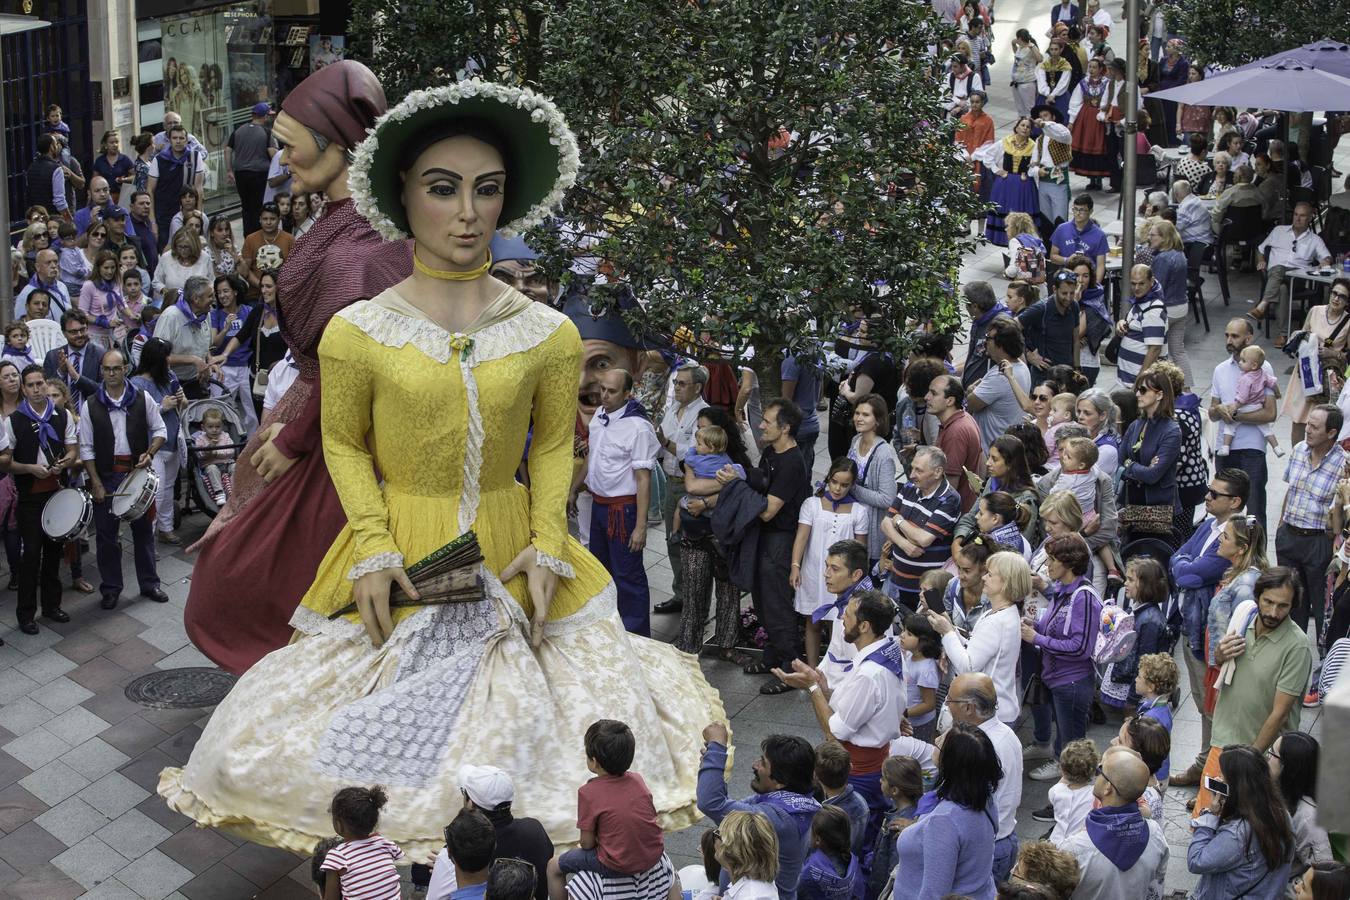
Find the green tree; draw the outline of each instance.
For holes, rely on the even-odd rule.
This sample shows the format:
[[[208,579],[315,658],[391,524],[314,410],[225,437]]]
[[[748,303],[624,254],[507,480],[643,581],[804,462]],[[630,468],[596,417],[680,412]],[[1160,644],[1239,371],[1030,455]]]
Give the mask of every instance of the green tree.
[[[370,57],[393,99],[443,73],[453,75],[473,56],[497,78],[528,82],[553,98],[569,119],[582,147],[583,174],[562,215],[574,227],[601,238],[596,250],[643,302],[639,323],[650,332],[671,335],[682,325],[706,331],[713,341],[772,361],[783,348],[802,348],[819,328],[828,330],[856,309],[897,325],[885,339],[898,348],[903,342],[903,322],[939,318],[947,327],[956,321],[952,290],[971,218],[979,213],[967,165],[958,159],[926,51],[941,29],[927,3],[910,0],[806,0],[771,5],[753,0],[572,0],[557,4],[461,2],[408,5],[389,0],[355,0],[352,29],[377,46]],[[534,234],[532,239],[556,246],[556,235]]]
[[[1322,39],[1350,40],[1350,20],[1344,0],[1178,0],[1165,6],[1169,29],[1185,36],[1188,57],[1206,64],[1235,66]]]

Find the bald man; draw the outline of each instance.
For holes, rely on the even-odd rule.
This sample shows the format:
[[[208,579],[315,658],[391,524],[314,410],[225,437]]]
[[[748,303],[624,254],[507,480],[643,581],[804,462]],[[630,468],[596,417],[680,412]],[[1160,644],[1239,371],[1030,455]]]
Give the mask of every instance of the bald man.
[[[28,282],[16,297],[14,308],[14,320],[22,320],[27,311],[26,306],[28,295],[38,289],[46,290],[50,297],[48,317],[54,321],[59,321],[62,315],[74,306],[68,288],[59,279],[59,255],[55,250],[45,249],[38,252],[35,259],[34,272]]]
[[[1130,288],[1132,299],[1124,318],[1117,325],[1117,333],[1122,339],[1119,352],[1117,371],[1120,383],[1131,388],[1137,376],[1164,355],[1167,336],[1168,314],[1166,302],[1161,285],[1148,265],[1135,265],[1130,272]]]
[[[993,679],[985,673],[973,672],[957,676],[951,683],[946,702],[953,720],[978,727],[990,737],[1002,768],[1003,776],[994,793],[994,799],[998,814],[993,863],[993,875],[996,883],[1006,881],[1017,858],[1019,842],[1015,832],[1017,811],[1022,798],[1023,752],[1019,739],[1011,728],[996,717],[997,695]]]
[[[611,369],[598,376],[600,408],[590,420],[586,486],[594,503],[589,524],[589,549],[611,574],[618,590],[618,611],[628,632],[650,637],[650,593],[643,559],[652,473],[660,447],[656,432],[641,404],[632,397],[633,376],[625,369]]]
[[[1137,803],[1150,779],[1148,767],[1136,751],[1122,747],[1110,747],[1103,756],[1093,788],[1093,795],[1101,806],[1089,812],[1084,828],[1072,834],[1061,843],[1061,848],[1075,856],[1080,868],[1081,878],[1072,900],[1160,900],[1169,857],[1168,845],[1158,822],[1144,817]]]

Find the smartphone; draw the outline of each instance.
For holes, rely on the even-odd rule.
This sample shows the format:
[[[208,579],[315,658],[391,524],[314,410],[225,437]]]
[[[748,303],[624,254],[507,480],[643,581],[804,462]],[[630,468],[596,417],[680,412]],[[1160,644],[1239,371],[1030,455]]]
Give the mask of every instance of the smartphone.
[[[923,591],[922,595],[924,602],[929,610],[938,614],[942,614],[946,612],[944,600],[944,590],[937,588],[928,588]]]
[[[1228,795],[1228,785],[1222,780],[1209,776],[1204,776],[1203,781],[1203,787],[1207,790],[1216,795],[1226,798]]]

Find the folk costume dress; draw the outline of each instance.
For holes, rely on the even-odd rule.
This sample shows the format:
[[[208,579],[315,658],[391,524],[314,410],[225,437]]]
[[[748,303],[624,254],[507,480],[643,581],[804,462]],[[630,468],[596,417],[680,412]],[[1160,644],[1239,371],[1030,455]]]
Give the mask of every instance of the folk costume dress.
[[[1051,228],[1070,217],[1070,202],[1069,167],[1073,153],[1071,133],[1066,126],[1058,122],[1042,122],[1041,133],[1034,139],[1034,147],[1031,157],[1031,171],[1036,181],[1040,215]]]
[[[1031,156],[1036,144],[1029,137],[1023,145],[1017,144],[1016,134],[1005,137],[1001,143],[995,145],[996,152],[1001,151],[1002,158],[997,167],[1002,170],[1002,174],[996,174],[991,199],[996,208],[987,215],[985,235],[990,242],[1000,246],[1007,246],[1008,241],[1004,223],[1007,215],[1012,212],[1026,212],[1034,218],[1038,214],[1039,206],[1036,182],[1029,176]]]
[[[1111,176],[1113,170],[1112,161],[1107,149],[1106,130],[1106,112],[1109,101],[1110,81],[1105,78],[1084,78],[1073,92],[1069,114],[1072,125],[1072,155],[1071,170],[1077,174],[1095,178]]]
[[[331,829],[328,801],[342,785],[382,783],[391,795],[379,829],[416,859],[430,859],[441,848],[447,812],[462,804],[456,773],[460,765],[488,760],[510,772],[516,786],[515,812],[540,819],[555,842],[576,841],[575,791],[589,777],[582,748],[586,726],[600,717],[623,720],[640,736],[633,766],[648,783],[664,827],[677,830],[699,820],[695,797],[703,725],[726,718],[717,694],[703,678],[696,658],[659,642],[627,635],[617,613],[615,587],[600,563],[567,534],[566,512],[581,343],[575,326],[559,313],[505,286],[481,328],[464,335],[448,334],[391,290],[337,312],[320,345],[325,459],[348,518],[291,623],[303,636],[249,668],[213,715],[185,768],[164,770],[159,790],[170,806],[204,825],[220,827],[257,842],[307,854]],[[482,601],[394,610],[395,631],[383,647],[375,650],[356,615],[329,618],[352,601],[353,576],[422,559],[471,528],[485,553]],[[532,651],[527,638],[531,604],[521,577],[504,586],[496,575],[531,541],[560,576],[541,649]],[[532,420],[528,490],[514,478]]]
[[[509,772],[516,786],[514,812],[539,819],[557,844],[577,841],[576,791],[588,778],[583,733],[598,718],[622,719],[639,736],[633,768],[645,778],[663,828],[681,829],[702,817],[695,804],[703,726],[726,718],[717,694],[704,680],[696,657],[624,632],[613,582],[598,561],[567,534],[567,514],[582,343],[576,326],[562,314],[501,284],[493,299],[463,333],[448,333],[392,287],[335,312],[318,345],[323,457],[345,517],[291,619],[298,638],[252,665],[216,709],[185,767],[163,770],[158,793],[175,809],[203,825],[224,828],[253,841],[307,854],[332,828],[328,801],[343,785],[379,783],[389,791],[379,830],[414,860],[427,863],[443,848],[446,818],[462,805],[457,770],[487,760]],[[487,120],[511,150],[513,191],[503,201],[500,227],[521,230],[539,223],[574,183],[580,160],[575,139],[553,103],[527,89],[471,80],[413,92],[381,117],[355,152],[349,179],[355,208],[384,239],[409,237],[397,165],[413,141],[469,117]],[[393,632],[377,649],[356,613],[347,613],[356,579],[368,573],[414,565],[472,530],[485,558],[476,566],[483,593],[457,602],[391,607]],[[524,576],[503,584],[498,575],[527,546],[558,579],[537,650],[527,640],[533,611]],[[528,488],[515,478],[529,440]]]
[[[1037,68],[1037,104],[1051,104],[1057,107],[1066,120],[1068,116],[1070,95],[1073,75],[1071,63],[1062,56],[1054,59],[1048,55]]]

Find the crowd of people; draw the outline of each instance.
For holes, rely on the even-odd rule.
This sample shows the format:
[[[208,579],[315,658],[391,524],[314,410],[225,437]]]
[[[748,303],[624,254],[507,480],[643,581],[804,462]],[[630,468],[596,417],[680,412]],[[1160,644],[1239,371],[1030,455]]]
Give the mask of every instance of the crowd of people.
[[[992,51],[990,10],[972,0],[951,15],[962,31],[942,80],[978,192],[992,203],[984,237],[1008,248],[1006,294],[970,280],[952,297],[971,321],[967,353],[957,359],[952,338],[920,324],[903,359],[884,348],[895,324],[858,314],[812,350],[774,360],[782,396],[761,398],[757,364],[690,333],[661,350],[587,301],[596,276],[580,253],[564,286],[544,273],[523,241],[494,240],[491,274],[571,316],[585,344],[568,509],[574,530],[612,577],[624,628],[649,637],[653,613],[679,616],[677,648],[741,665],[765,696],[805,693],[822,741],[773,734],[760,744],[749,797],[733,801],[725,778],[731,737],[722,722],[704,728],[697,805],[716,825],[703,839],[704,866],[675,873],[665,848],[628,725],[602,719],[585,736],[590,780],[577,797],[581,847],[557,856],[539,821],[513,817],[511,777],[490,765],[460,770],[464,806],[447,825],[441,858],[417,874],[433,898],[612,897],[609,881],[631,879],[633,895],[654,898],[684,888],[739,900],[873,900],[885,897],[1162,898],[1170,852],[1160,822],[1167,804],[1194,806],[1187,860],[1199,898],[1350,897],[1350,875],[1316,821],[1317,740],[1299,729],[1302,714],[1334,685],[1350,652],[1350,479],[1346,479],[1350,278],[1338,278],[1303,326],[1314,365],[1282,391],[1257,341],[1256,323],[1278,314],[1282,287],[1295,269],[1332,262],[1310,202],[1291,204],[1292,225],[1280,225],[1279,179],[1304,172],[1259,116],[1177,105],[1146,94],[1202,77],[1176,38],[1141,37],[1141,151],[1186,144],[1170,193],[1146,198],[1122,316],[1106,305],[1110,241],[1093,219],[1092,190],[1119,190],[1124,64],[1105,43],[1114,22],[1095,0],[1054,6],[1045,54],[1028,28],[1011,44],[1018,121],[1001,141],[985,108]],[[174,490],[188,447],[217,508],[229,501],[233,455],[296,375],[277,320],[278,270],[325,208],[322,194],[290,193],[265,103],[230,138],[224,162],[243,206],[244,242],[235,250],[232,223],[203,211],[204,149],[173,112],[126,157],[109,131],[85,179],[59,108],[50,109],[29,175],[28,224],[14,250],[16,302],[0,362],[1,525],[23,632],[37,634],[37,614],[62,623],[60,564],[82,592],[80,535],[55,540],[39,521],[55,492],[83,485],[93,500],[103,609],[116,608],[123,584],[113,496],[140,471],[154,470],[159,484],[151,513],[130,521],[140,593],[162,603],[153,542],[179,543]],[[1254,259],[1265,285],[1251,315],[1229,321],[1207,403],[1199,396],[1185,341],[1191,276],[1212,256],[1230,209],[1256,206],[1272,224]],[[382,790],[352,787],[332,798],[335,833],[315,854],[315,879],[324,896],[397,897],[398,847],[377,833]],[[1171,768],[1171,731],[1182,679],[1178,652],[1202,726],[1201,752]],[[643,552],[659,522],[675,574],[673,597],[653,610]],[[1051,784],[1044,840],[1022,843],[1016,832],[1024,779]],[[1286,455],[1273,429],[1280,395],[1291,421],[1284,506],[1271,517],[1267,447]],[[1122,719],[1117,737],[1100,749],[1086,735],[1109,711]],[[1098,387],[1105,356],[1120,384]]]

